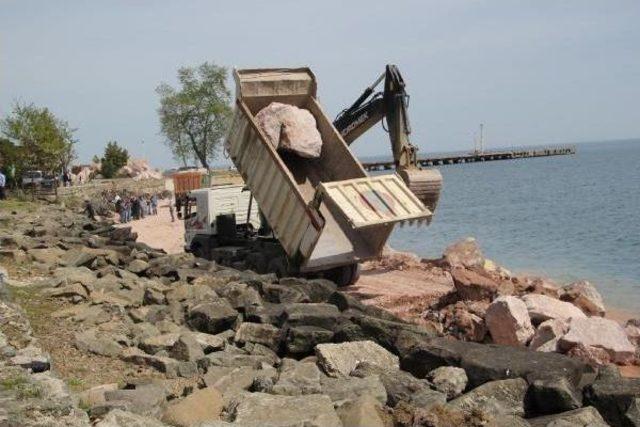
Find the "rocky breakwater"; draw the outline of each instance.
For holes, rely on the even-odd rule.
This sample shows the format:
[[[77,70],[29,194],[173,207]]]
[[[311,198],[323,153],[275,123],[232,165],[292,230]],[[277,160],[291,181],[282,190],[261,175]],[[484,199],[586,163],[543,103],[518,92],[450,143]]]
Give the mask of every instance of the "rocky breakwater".
[[[54,206],[28,214],[0,213],[2,256],[9,295],[28,291],[36,299],[59,304],[53,312],[26,313],[34,326],[44,321],[73,332],[38,352],[5,322],[0,325],[6,339],[1,344],[1,375],[13,370],[32,377],[42,371],[54,378],[66,361],[55,352],[67,338],[88,365],[112,361],[119,363],[124,374],[122,381],[94,384],[69,395],[66,416],[82,408],[75,425],[120,426],[468,426],[639,425],[640,381],[621,378],[613,369],[594,367],[565,355],[517,346],[473,343],[439,335],[438,327],[413,325],[340,291],[330,281],[277,277],[230,269],[186,254],[168,255],[135,241],[135,235],[106,223],[93,223]],[[28,417],[15,404],[0,414],[3,425],[68,425],[60,418],[49,423]],[[13,400],[46,407],[57,400],[45,393],[18,397]],[[513,334],[504,333],[505,338],[519,340],[533,331],[530,324]],[[514,301],[496,298],[490,304],[500,304],[495,313],[511,309]],[[9,389],[3,381],[3,394]]]

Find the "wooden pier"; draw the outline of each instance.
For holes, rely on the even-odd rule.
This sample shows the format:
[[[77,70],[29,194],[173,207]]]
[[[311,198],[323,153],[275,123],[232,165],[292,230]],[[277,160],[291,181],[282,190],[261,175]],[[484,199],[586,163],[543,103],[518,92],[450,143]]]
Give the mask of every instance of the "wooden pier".
[[[491,161],[554,156],[575,154],[576,150],[575,146],[561,146],[557,147],[553,147],[533,149],[507,150],[495,151],[488,151],[480,153],[473,153],[437,156],[421,158],[417,161],[422,167],[430,166],[449,165],[467,163]],[[380,162],[363,162],[363,167],[368,171],[373,171],[390,170],[395,168],[394,161],[384,161]]]

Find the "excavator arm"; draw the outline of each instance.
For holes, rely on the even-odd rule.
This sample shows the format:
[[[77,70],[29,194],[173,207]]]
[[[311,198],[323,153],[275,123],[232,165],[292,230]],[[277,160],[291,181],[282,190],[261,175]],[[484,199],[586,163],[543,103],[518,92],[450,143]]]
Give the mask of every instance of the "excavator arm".
[[[438,169],[423,169],[418,165],[417,154],[418,148],[411,143],[409,137],[411,131],[408,114],[409,95],[405,92],[405,83],[396,65],[387,65],[385,70],[360,96],[350,107],[341,112],[334,122],[334,126],[338,129],[346,143],[350,145],[354,141],[377,123],[385,119],[391,143],[393,155],[397,173],[417,197],[434,213],[437,204],[442,184],[442,177]],[[384,80],[384,92],[375,92],[377,86]]]

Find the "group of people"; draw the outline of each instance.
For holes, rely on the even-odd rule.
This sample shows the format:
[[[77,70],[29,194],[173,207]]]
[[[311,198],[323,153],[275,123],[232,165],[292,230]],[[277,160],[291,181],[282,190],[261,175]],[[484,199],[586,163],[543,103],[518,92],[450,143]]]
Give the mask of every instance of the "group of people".
[[[148,193],[143,195],[136,195],[129,197],[120,197],[120,195],[116,194],[114,200],[116,211],[119,215],[121,223],[125,223],[142,218],[149,215],[158,215],[158,194],[149,195]]]

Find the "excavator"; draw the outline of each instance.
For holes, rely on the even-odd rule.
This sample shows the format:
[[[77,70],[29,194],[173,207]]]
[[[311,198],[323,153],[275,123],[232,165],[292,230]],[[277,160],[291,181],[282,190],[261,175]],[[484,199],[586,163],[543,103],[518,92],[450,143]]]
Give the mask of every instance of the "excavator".
[[[408,114],[409,95],[406,93],[404,81],[397,66],[392,64],[388,64],[385,71],[368,87],[364,91],[350,107],[344,110],[338,115],[333,124],[341,134],[345,142],[349,145],[368,130],[380,121],[385,120],[387,124],[386,130],[389,135],[396,169],[397,173],[409,188],[433,213],[436,209],[442,184],[442,177],[438,169],[423,169],[419,166],[417,156],[418,148],[410,142],[409,137],[411,130]],[[374,92],[384,79],[384,92]]]

